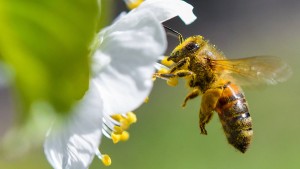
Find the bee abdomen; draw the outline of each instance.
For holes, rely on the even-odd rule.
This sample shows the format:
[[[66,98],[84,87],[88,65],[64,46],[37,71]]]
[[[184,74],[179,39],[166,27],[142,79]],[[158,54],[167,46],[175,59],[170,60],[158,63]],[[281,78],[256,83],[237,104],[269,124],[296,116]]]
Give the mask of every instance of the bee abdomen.
[[[237,86],[233,84],[229,84],[229,85],[225,87],[222,95],[219,99],[216,110],[217,111],[225,133],[228,141],[230,144],[243,153],[247,150],[251,142],[253,134],[252,125],[252,120],[249,113],[248,106],[243,93],[241,91]]]

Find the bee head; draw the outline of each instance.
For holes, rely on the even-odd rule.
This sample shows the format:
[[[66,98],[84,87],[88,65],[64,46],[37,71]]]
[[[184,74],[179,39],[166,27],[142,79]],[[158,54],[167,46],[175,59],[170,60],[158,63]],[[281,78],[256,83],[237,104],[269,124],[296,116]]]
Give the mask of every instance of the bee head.
[[[186,57],[193,56],[198,53],[202,45],[203,41],[204,41],[202,36],[198,35],[199,36],[193,36],[188,38],[180,44],[173,50],[168,59],[174,61],[175,63]]]

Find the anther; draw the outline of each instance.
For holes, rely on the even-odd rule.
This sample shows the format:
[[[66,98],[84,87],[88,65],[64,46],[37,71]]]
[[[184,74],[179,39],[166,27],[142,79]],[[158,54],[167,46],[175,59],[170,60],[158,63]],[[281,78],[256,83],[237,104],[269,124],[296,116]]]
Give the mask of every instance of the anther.
[[[105,166],[110,166],[111,164],[111,159],[109,155],[105,154],[101,154],[101,152],[97,149],[95,153],[97,156],[102,162]]]
[[[129,133],[127,131],[123,131],[120,138],[121,141],[127,141],[129,138]]]
[[[113,133],[111,134],[111,138],[114,144],[118,143],[121,139],[121,134]]]
[[[117,121],[119,122],[119,121],[123,118],[121,114],[113,114],[115,115],[111,115],[111,119],[112,118]]]
[[[130,125],[127,119],[121,119],[120,122],[120,126],[123,130],[127,130],[128,129]]]
[[[103,155],[102,156],[102,160],[101,158],[102,163],[106,166],[110,166],[111,164],[111,159],[109,155],[105,154]]]
[[[149,101],[149,97],[146,97],[144,101],[144,103],[148,103]]]
[[[135,114],[133,112],[129,112],[125,115],[127,116],[127,120],[129,124],[136,123],[137,122],[137,118]]]
[[[139,6],[144,0],[124,0],[129,10],[130,9],[131,10]]]
[[[106,116],[103,118],[102,131],[103,135],[112,140],[114,142],[112,143],[117,143],[120,141],[127,141],[129,138],[129,133],[125,130],[128,130],[131,124],[135,123],[137,122],[137,118],[135,114],[133,112],[129,112],[125,114],[115,114],[110,116]]]
[[[114,132],[112,133],[120,134],[124,131],[122,127],[118,126],[115,126],[114,128]]]

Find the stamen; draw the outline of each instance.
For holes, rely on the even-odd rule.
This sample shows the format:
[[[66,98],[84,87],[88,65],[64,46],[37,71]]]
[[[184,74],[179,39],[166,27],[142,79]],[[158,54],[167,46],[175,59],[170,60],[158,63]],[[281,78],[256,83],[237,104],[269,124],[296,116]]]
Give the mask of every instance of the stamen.
[[[118,126],[115,126],[114,129],[114,133],[119,134],[120,134],[124,131],[122,127]]]
[[[112,131],[108,129],[105,125],[102,125],[102,134],[108,138],[111,139],[111,136],[110,136],[112,132]]]
[[[107,125],[110,129],[113,129],[115,125],[116,126],[120,126],[120,123],[116,120],[112,118],[109,116],[104,116],[102,120],[103,120],[103,123]]]
[[[122,129],[127,130],[128,129],[130,125],[127,119],[122,119],[121,121],[120,119],[120,124],[122,125],[120,125]]]
[[[130,123],[128,124],[136,123],[137,122],[137,118],[135,114],[133,112],[129,112],[125,115],[127,116],[127,121]]]
[[[129,134],[126,130],[128,129],[130,125],[137,122],[137,120],[136,115],[132,112],[128,112],[128,113],[121,115],[122,114],[117,114],[110,116],[104,115],[103,119],[102,130],[102,134],[113,141],[114,145],[115,144],[121,141],[127,141],[129,138]],[[101,154],[100,150],[96,149],[95,154],[102,162],[105,166],[110,166],[111,164],[111,158],[106,154]]]
[[[139,6],[144,0],[124,0],[124,1],[129,9],[131,10]]]
[[[111,164],[111,159],[109,155],[105,154],[101,154],[100,150],[96,149],[96,153],[95,151],[96,156],[100,159],[105,166],[110,166]]]
[[[129,133],[126,131],[124,131],[120,133],[114,132],[111,134],[111,138],[114,144],[118,143],[120,141],[127,141],[129,138]]]
[[[135,114],[133,112],[129,112],[125,114],[116,114],[109,116],[104,116],[103,118],[102,131],[103,135],[110,139],[112,139],[113,143],[117,143],[120,141],[127,141],[129,138],[129,133],[125,130],[128,130],[131,124],[135,123],[137,122],[137,118]]]
[[[118,143],[121,139],[121,134],[113,133],[111,134],[111,138],[114,144]]]
[[[123,131],[125,132],[122,132],[120,139],[122,141],[127,141],[129,138],[129,133],[127,131]]]
[[[119,121],[123,118],[121,114],[113,114],[115,115],[111,115],[110,117],[118,122]]]

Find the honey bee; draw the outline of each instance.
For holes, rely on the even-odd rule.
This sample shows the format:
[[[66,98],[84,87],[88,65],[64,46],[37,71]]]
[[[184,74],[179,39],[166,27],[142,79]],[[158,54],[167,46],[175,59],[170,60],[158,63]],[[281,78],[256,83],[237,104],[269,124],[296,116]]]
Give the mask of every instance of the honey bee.
[[[217,112],[225,134],[229,143],[241,152],[245,153],[249,146],[253,137],[252,120],[244,93],[240,86],[255,86],[265,84],[269,84],[273,85],[288,79],[292,73],[290,67],[282,60],[278,57],[270,56],[259,56],[237,59],[227,59],[222,52],[218,51],[215,46],[211,44],[200,35],[194,36],[184,39],[181,34],[171,28],[165,27],[166,29],[178,35],[180,43],[171,53],[167,58],[168,61],[173,61],[174,63],[167,72],[162,73],[158,72],[153,75],[156,77],[167,79],[170,84],[176,85],[176,80],[183,77],[186,79],[188,87],[192,90],[186,97],[182,105],[184,108],[189,100],[195,98],[202,94],[202,99],[199,114],[199,125],[201,134],[208,135],[205,127],[211,119],[214,112]]]

